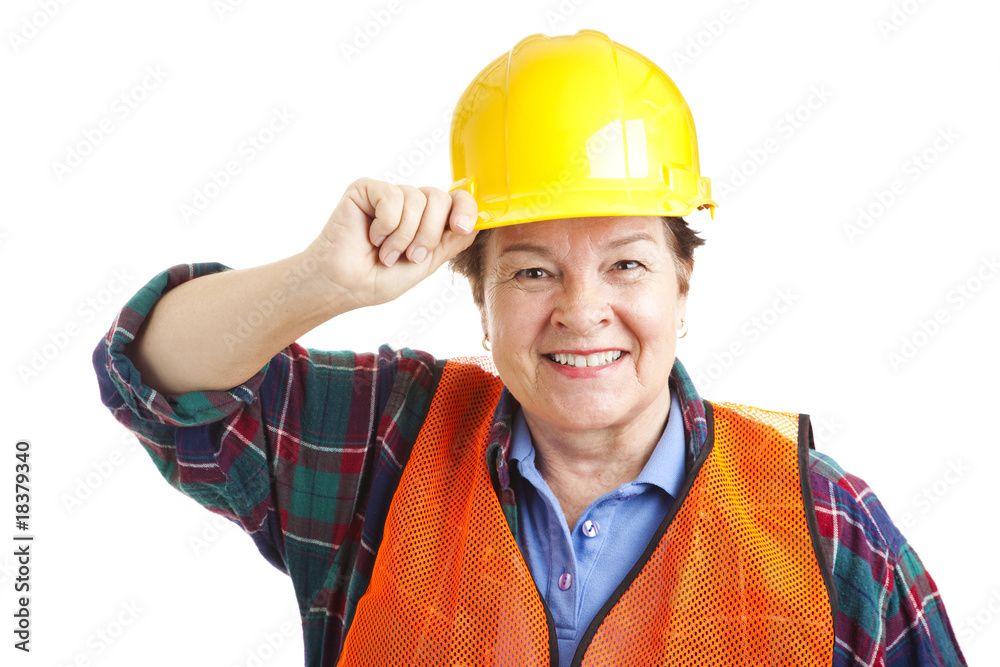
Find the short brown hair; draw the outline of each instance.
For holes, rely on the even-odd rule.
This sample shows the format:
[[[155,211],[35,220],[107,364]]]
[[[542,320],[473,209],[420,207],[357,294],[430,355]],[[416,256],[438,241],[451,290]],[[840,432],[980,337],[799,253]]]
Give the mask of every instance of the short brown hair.
[[[689,289],[691,275],[693,268],[693,250],[706,242],[694,231],[682,217],[662,216],[667,241],[674,255],[679,295],[686,296]],[[474,300],[478,308],[482,311],[484,307],[485,250],[487,240],[493,229],[487,229],[479,232],[472,244],[449,261],[450,269],[468,279],[472,290]]]

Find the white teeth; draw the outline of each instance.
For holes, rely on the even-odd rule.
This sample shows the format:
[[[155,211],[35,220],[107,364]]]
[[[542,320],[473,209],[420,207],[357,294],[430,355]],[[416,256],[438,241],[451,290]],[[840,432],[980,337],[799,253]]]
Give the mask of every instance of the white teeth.
[[[595,367],[602,366],[617,360],[621,356],[622,352],[618,350],[594,353],[589,355],[576,355],[563,353],[548,355],[550,359],[560,364],[576,367]]]

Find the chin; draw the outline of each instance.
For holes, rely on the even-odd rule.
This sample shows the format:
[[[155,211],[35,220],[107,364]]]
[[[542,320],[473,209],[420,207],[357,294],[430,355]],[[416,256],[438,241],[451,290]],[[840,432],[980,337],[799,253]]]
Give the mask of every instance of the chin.
[[[548,403],[538,407],[544,409],[536,415],[547,421],[558,423],[562,429],[585,431],[605,428],[630,419],[629,412],[624,406],[612,404],[595,405],[595,399],[579,397],[573,398],[567,397],[562,400],[556,399],[555,405]]]

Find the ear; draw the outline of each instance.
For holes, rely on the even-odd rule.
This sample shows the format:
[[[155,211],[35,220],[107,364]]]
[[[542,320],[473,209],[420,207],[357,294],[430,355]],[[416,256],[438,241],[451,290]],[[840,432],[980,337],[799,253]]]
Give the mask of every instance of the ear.
[[[680,330],[681,326],[681,320],[686,317],[686,314],[687,294],[679,296],[676,303],[675,312],[676,318],[675,327]]]

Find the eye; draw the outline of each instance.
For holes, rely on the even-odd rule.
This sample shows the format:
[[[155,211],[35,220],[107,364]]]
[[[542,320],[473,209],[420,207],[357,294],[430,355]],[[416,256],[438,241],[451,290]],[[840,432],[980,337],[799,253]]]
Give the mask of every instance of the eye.
[[[615,263],[614,268],[618,270],[629,270],[642,267],[641,263],[635,260],[622,260]]]
[[[537,267],[531,267],[533,268],[521,269],[514,275],[519,278],[536,279],[545,277],[549,275],[545,270]]]

